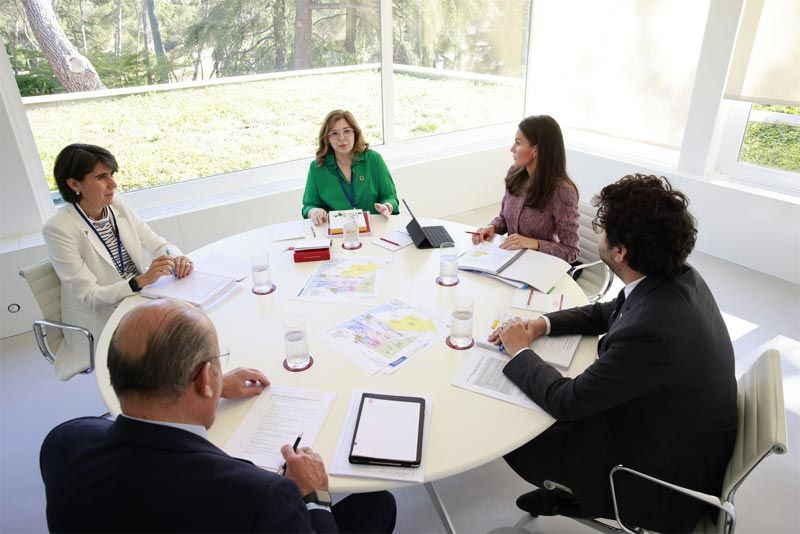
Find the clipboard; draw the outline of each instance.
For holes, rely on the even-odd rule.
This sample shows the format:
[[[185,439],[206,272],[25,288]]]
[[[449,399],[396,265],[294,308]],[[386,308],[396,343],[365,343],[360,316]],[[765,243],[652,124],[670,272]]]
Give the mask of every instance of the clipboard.
[[[405,467],[419,467],[422,459],[423,432],[425,417],[425,398],[417,397],[364,393],[361,397],[354,431],[350,447],[349,462],[353,464],[381,465]]]

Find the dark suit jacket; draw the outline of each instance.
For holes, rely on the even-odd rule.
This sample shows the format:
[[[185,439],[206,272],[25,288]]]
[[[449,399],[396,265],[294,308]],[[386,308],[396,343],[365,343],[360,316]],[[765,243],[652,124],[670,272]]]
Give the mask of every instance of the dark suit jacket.
[[[570,422],[564,462],[573,490],[585,509],[600,516],[614,517],[608,477],[609,469],[619,463],[676,484],[718,495],[735,440],[737,416],[733,350],[729,335],[713,296],[700,275],[688,265],[675,280],[648,276],[634,288],[609,329],[609,321],[617,300],[550,314],[551,335],[579,334],[596,335],[607,333],[599,343],[597,360],[575,379],[565,378],[528,349],[506,364],[503,372],[529,396],[556,419]],[[615,476],[623,520],[642,527],[665,531],[690,530],[705,508],[693,500],[622,474]]]
[[[259,468],[247,461],[231,457],[201,437],[184,430],[120,417],[114,422],[102,418],[88,417],[66,422],[52,430],[45,440],[40,453],[40,466],[46,490],[48,527],[52,531],[115,532],[124,531],[135,532],[337,532],[332,513],[323,510],[308,511],[294,482]]]

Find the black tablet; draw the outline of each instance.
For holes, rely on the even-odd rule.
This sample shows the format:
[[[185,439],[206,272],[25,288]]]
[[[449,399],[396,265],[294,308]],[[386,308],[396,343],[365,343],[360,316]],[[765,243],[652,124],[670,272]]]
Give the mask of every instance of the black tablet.
[[[364,393],[361,398],[349,456],[350,463],[410,467],[419,467],[421,461],[425,407],[425,398]]]

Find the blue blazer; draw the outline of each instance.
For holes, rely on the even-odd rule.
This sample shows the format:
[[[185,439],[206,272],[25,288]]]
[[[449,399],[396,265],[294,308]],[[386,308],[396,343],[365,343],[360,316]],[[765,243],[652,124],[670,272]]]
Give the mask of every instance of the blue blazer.
[[[635,287],[617,314],[613,314],[618,300],[548,314],[552,335],[577,334],[604,335],[598,346],[598,359],[575,379],[565,377],[540,359],[532,350],[526,350],[508,363],[503,372],[548,413],[569,425],[566,450],[562,452],[568,481],[558,481],[569,485],[585,510],[603,517],[614,517],[608,475],[611,468],[620,463],[672,483],[718,495],[736,437],[737,415],[733,349],[728,331],[711,292],[699,274],[688,265],[674,280],[648,276]],[[622,520],[644,528],[670,532],[690,530],[705,509],[704,504],[623,473],[615,478]]]
[[[40,455],[40,465],[46,491],[48,526],[51,532],[313,532],[338,532],[332,513],[324,510],[308,511],[294,482],[259,468],[247,461],[231,457],[201,437],[184,430],[120,417],[115,422],[91,416],[66,422],[52,430],[44,441]]]

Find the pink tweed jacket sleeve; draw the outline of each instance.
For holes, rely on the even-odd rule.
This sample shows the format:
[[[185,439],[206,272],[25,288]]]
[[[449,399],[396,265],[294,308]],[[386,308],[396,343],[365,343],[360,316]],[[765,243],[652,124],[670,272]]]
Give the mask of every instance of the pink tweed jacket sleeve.
[[[563,181],[558,185],[549,205],[541,211],[524,206],[524,196],[514,196],[506,192],[503,198],[500,213],[490,224],[494,225],[496,234],[518,234],[539,240],[540,251],[562,258],[569,263],[575,262],[580,254],[579,243],[579,215],[577,191]]]

